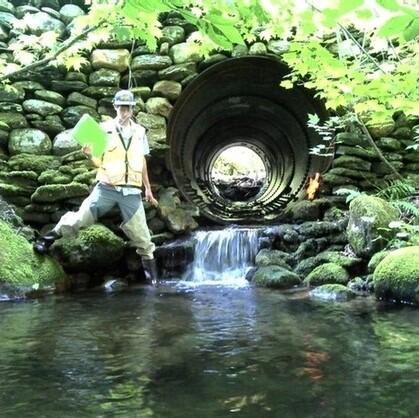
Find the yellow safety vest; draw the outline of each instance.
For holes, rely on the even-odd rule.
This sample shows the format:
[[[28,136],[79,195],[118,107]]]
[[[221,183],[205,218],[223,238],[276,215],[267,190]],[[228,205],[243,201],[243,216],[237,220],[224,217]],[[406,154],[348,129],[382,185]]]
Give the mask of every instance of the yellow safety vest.
[[[133,133],[126,148],[122,136],[118,132],[114,120],[102,123],[102,125],[108,134],[108,142],[104,153],[99,164],[96,180],[116,186],[125,186],[142,187],[142,175],[144,155],[144,146],[145,128],[138,124],[132,122],[132,129]]]

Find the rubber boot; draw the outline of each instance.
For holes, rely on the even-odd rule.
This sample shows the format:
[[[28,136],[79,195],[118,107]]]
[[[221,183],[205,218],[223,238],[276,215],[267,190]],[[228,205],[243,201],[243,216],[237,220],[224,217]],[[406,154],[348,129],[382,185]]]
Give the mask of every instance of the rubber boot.
[[[46,254],[51,246],[55,241],[61,237],[61,235],[60,235],[53,230],[40,237],[34,242],[33,247],[34,251],[38,253],[39,254]]]
[[[150,281],[153,286],[156,286],[158,282],[158,276],[156,263],[155,259],[146,259],[142,258],[142,264],[145,275],[147,280]]]

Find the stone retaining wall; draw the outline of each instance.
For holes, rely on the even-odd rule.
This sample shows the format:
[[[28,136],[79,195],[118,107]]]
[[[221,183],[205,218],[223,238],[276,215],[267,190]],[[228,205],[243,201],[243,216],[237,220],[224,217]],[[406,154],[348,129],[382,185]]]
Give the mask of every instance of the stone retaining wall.
[[[146,206],[147,218],[155,240],[161,242],[197,227],[197,209],[181,200],[165,162],[167,121],[172,109],[185,86],[204,69],[217,62],[228,59],[229,55],[217,53],[204,60],[200,55],[190,51],[185,41],[194,28],[174,14],[169,14],[163,21],[163,35],[159,42],[158,52],[150,53],[144,45],[136,44],[131,54],[131,44],[103,44],[90,53],[88,64],[79,73],[52,66],[14,79],[9,89],[0,91],[0,120],[9,126],[0,126],[0,195],[16,206],[24,221],[39,229],[45,229],[56,222],[65,211],[77,208],[94,181],[95,171],[79,150],[79,145],[71,138],[70,131],[82,114],[88,113],[98,120],[115,115],[110,100],[118,89],[127,87],[130,77],[138,103],[135,109],[136,119],[147,128],[152,155],[149,164],[150,177],[160,202],[159,210]],[[331,195],[338,187],[355,188],[371,191],[394,177],[358,132],[338,133],[335,159],[332,167],[324,177],[322,196]],[[29,33],[40,34],[48,30],[54,30],[64,37],[74,17],[84,14],[83,9],[73,4],[64,5],[57,0],[36,0],[37,6],[20,5],[16,7],[6,0],[0,0],[0,48],[6,50],[13,41],[15,32],[11,25],[15,19],[31,13],[33,23]],[[400,113],[393,124],[371,130],[376,143],[399,172],[418,179],[419,153],[410,152],[405,148],[412,143],[412,123]],[[248,54],[280,54],[287,48],[283,41],[272,41],[267,44],[257,42],[248,47],[239,46],[230,55],[236,57]],[[103,222],[116,231],[117,219],[111,213]]]

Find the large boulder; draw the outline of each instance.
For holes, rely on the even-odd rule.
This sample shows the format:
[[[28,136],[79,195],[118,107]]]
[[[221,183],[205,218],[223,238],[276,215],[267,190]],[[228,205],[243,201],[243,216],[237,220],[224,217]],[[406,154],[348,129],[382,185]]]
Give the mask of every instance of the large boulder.
[[[64,35],[66,28],[63,22],[58,19],[54,18],[47,13],[43,12],[38,12],[31,16],[31,24],[29,28],[30,32],[36,35],[41,35],[46,32],[50,31],[54,31],[58,34],[60,38]]]
[[[54,155],[62,156],[74,151],[79,150],[80,146],[74,138],[72,134],[72,129],[70,129],[62,132],[55,137],[53,141],[52,151]]]
[[[120,73],[124,71],[128,68],[130,60],[130,52],[126,49],[97,49],[92,52],[90,59],[93,69],[105,68],[118,71]]]
[[[399,249],[391,252],[379,263],[374,272],[373,280],[376,297],[381,299],[399,302],[409,303],[419,305],[419,246],[412,246]]]
[[[350,277],[347,271],[342,267],[334,263],[326,263],[317,267],[305,278],[304,283],[310,286],[317,286],[327,284],[339,284],[346,285],[349,281]]]
[[[287,289],[299,285],[301,281],[298,275],[292,272],[287,269],[280,266],[274,265],[267,266],[258,268],[252,277],[252,282],[258,286],[281,289]]]
[[[340,302],[347,301],[355,297],[357,295],[353,291],[349,289],[345,286],[341,284],[326,284],[318,287],[310,291],[310,296],[314,298],[323,300]]]
[[[40,130],[36,129],[26,128],[21,129],[15,129],[11,131],[8,145],[9,151],[11,155],[25,153],[29,154],[44,155],[49,153],[51,149],[52,145],[51,141],[47,134]]]
[[[66,276],[63,270],[56,260],[50,257],[39,256],[33,252],[32,245],[22,236],[16,233],[7,222],[0,220],[0,297],[4,298],[9,297],[24,297],[29,294],[45,290],[56,290],[61,289],[66,286]]]
[[[369,258],[375,253],[383,249],[384,247],[392,237],[395,231],[389,228],[389,223],[399,218],[397,209],[387,202],[379,197],[364,195],[360,195],[352,201],[349,207],[349,222],[346,230],[349,243],[357,256],[365,258]]]
[[[61,262],[64,267],[70,271],[80,271],[93,273],[106,271],[117,263],[122,258],[124,251],[124,241],[103,225],[96,224],[80,231],[76,237],[66,237],[57,241],[52,248],[52,252]]]

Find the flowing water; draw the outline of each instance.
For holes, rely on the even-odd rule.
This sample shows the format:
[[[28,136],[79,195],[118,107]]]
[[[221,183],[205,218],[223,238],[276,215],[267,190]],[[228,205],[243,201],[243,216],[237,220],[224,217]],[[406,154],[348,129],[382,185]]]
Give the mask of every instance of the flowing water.
[[[419,416],[419,311],[409,307],[393,308],[380,305],[372,298],[361,298],[345,303],[312,301],[305,291],[284,293],[245,285],[201,284],[172,281],[158,287],[138,286],[111,293],[100,290],[76,295],[56,296],[34,301],[0,303],[0,418],[110,417],[203,418],[235,417],[312,418],[391,418]]]
[[[205,231],[205,230],[195,232],[192,238],[195,242],[195,255],[194,260],[184,277],[187,286],[198,285],[219,285],[240,287],[248,285],[245,276],[249,269],[253,266],[254,260],[258,251],[258,241],[259,229],[255,228],[241,228],[231,227],[225,229]]]

